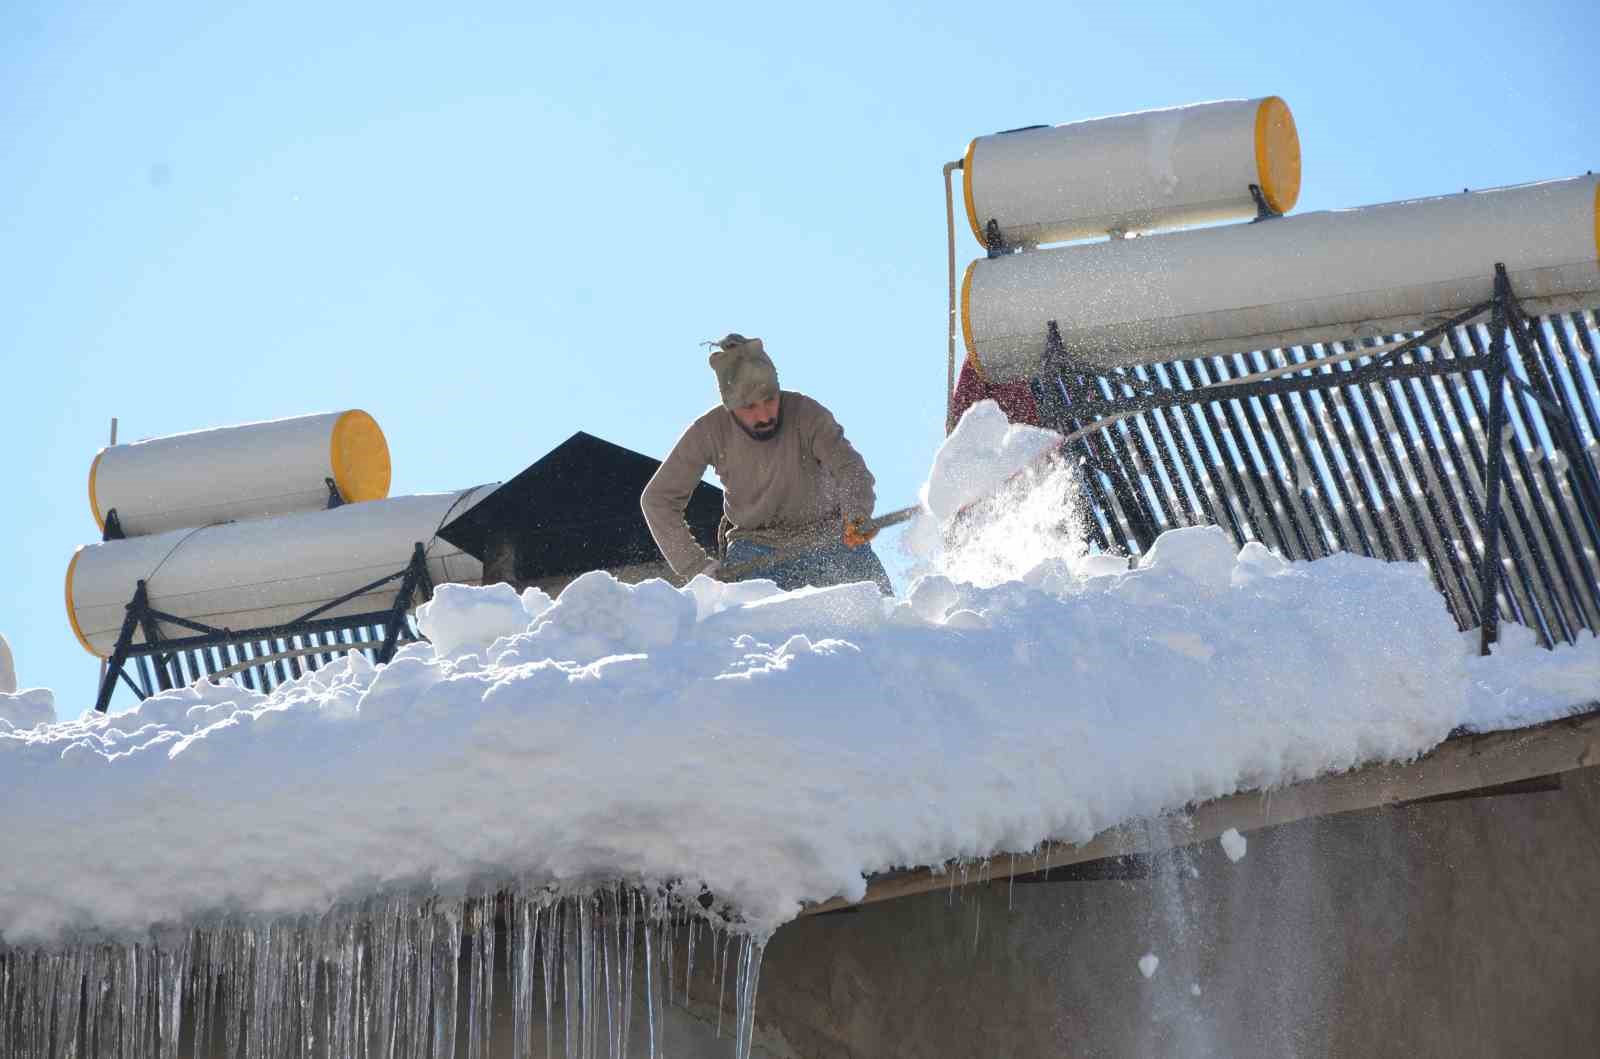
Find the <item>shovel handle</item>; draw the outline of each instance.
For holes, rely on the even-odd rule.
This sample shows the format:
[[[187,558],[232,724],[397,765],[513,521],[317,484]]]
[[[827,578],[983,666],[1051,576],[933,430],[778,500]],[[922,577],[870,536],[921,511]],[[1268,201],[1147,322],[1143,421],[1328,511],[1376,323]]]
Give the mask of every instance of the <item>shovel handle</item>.
[[[812,547],[798,546],[789,546],[777,549],[773,554],[722,568],[720,578],[729,581],[741,580],[751,574],[792,559],[811,551]],[[864,520],[861,525],[862,532],[874,534],[882,529],[908,521],[921,510],[919,506],[913,505]]]

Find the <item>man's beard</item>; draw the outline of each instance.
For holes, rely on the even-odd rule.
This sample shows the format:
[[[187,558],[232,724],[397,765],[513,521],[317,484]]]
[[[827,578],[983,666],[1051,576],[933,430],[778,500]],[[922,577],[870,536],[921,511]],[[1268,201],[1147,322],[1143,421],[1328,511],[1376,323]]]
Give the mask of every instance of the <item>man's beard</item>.
[[[735,417],[739,425],[750,438],[757,441],[769,441],[776,437],[781,427],[782,419],[781,405],[778,412],[772,419],[759,422],[752,427],[748,427]]]

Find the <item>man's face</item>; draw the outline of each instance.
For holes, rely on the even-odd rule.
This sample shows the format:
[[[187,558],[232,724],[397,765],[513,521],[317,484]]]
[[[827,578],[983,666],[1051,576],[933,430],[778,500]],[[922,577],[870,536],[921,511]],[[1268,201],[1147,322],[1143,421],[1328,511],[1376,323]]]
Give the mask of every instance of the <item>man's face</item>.
[[[748,434],[756,440],[768,440],[776,435],[779,424],[779,397],[775,394],[773,397],[734,409],[733,414]]]

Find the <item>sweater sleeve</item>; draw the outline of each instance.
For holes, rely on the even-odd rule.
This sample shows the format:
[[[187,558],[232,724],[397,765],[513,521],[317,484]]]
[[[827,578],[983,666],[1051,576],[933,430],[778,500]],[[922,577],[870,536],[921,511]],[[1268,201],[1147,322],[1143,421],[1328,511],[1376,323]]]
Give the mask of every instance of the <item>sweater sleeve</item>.
[[[875,507],[875,480],[861,456],[845,437],[842,429],[828,409],[813,400],[811,404],[810,437],[812,452],[838,485],[841,513],[847,521],[869,518]]]
[[[701,423],[697,421],[686,430],[645,488],[641,497],[641,507],[648,527],[659,549],[675,573],[682,577],[689,577],[703,569],[712,559],[695,540],[684,516],[685,508],[711,461],[709,440]]]

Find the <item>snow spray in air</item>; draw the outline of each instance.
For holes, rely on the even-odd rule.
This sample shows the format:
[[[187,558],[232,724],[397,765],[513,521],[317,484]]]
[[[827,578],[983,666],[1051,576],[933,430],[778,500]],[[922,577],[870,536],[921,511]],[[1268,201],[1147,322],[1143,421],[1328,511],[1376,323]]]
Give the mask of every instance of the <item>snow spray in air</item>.
[[[1086,554],[1078,473],[1059,452],[1062,436],[1042,428],[1010,423],[994,401],[982,401],[968,409],[936,457],[920,497],[924,511],[906,534],[905,546],[918,562],[914,573],[938,573],[955,581],[986,588],[1015,580],[1074,573]]]

